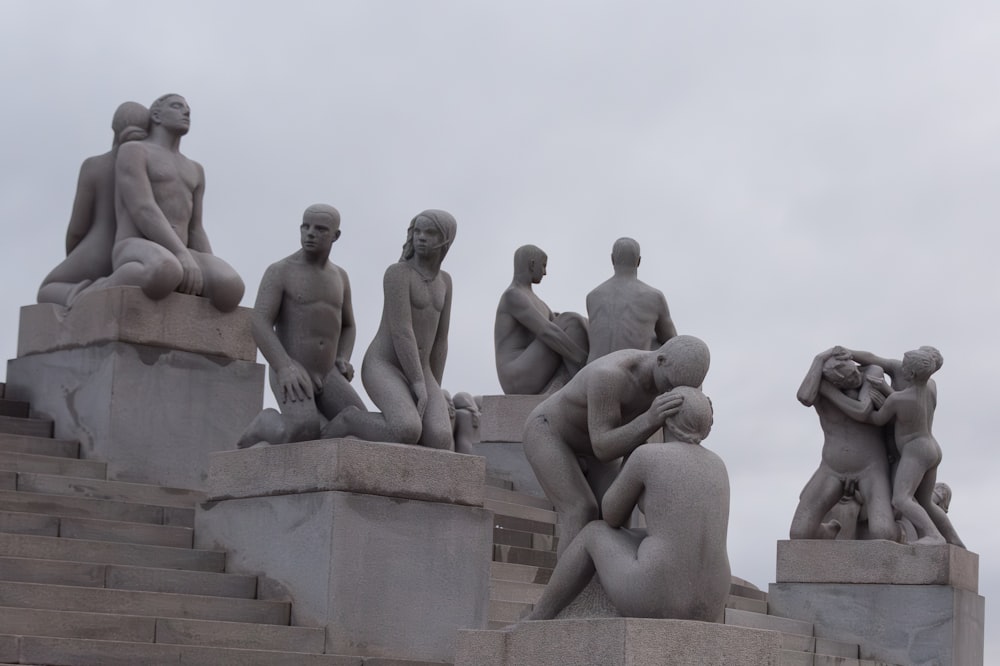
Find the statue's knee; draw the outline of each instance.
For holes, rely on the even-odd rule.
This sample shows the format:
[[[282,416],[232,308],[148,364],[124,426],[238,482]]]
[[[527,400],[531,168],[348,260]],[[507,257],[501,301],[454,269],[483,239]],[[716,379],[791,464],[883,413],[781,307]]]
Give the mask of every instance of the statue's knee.
[[[144,278],[142,287],[147,296],[155,300],[164,298],[176,289],[183,279],[183,269],[179,261],[174,256],[163,253],[144,264]]]
[[[423,428],[419,418],[400,420],[393,426],[393,430],[399,443],[410,444],[417,444],[420,440]]]
[[[233,270],[223,275],[213,287],[213,302],[216,308],[223,312],[229,312],[235,310],[242,299],[245,292],[245,286],[241,278]]]

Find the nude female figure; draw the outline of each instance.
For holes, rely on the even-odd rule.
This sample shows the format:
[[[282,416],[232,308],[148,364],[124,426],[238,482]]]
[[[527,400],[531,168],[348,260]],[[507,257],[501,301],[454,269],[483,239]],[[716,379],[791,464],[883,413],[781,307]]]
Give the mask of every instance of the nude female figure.
[[[114,245],[116,229],[115,212],[115,161],[119,146],[125,143],[146,138],[150,119],[147,107],[135,102],[125,102],[116,109],[111,125],[114,135],[112,147],[109,152],[88,158],[81,165],[77,188],[66,237],[66,258],[45,277],[37,295],[37,302],[69,306],[78,294],[94,282],[112,273],[112,249]]]
[[[937,470],[942,458],[940,446],[931,432],[936,401],[936,387],[930,378],[941,366],[943,361],[939,352],[930,346],[906,352],[898,365],[901,382],[905,387],[889,394],[881,408],[874,410],[870,404],[862,410],[850,410],[845,412],[853,418],[881,426],[894,423],[895,441],[899,456],[893,481],[892,506],[907,520],[911,522],[920,538],[914,543],[921,544],[953,544],[964,548],[945,511],[933,501]],[[863,353],[854,356],[866,357]]]
[[[411,221],[400,261],[387,269],[384,276],[384,308],[379,328],[363,359],[362,380],[369,396],[382,413],[367,412],[348,407],[324,428],[323,437],[355,436],[370,441],[414,444],[443,449],[453,449],[453,437],[447,404],[441,386],[446,357],[452,295],[451,275],[441,269],[441,264],[455,237],[458,224],[448,212],[427,209]]]
[[[711,428],[713,416],[710,400],[698,389],[680,386],[665,395],[684,400],[679,411],[666,419],[666,442],[641,444],[627,460],[621,472],[603,497],[602,508],[604,519],[589,523],[572,541],[560,557],[544,593],[526,620],[552,619],[572,601],[596,573],[608,595],[623,616],[720,621],[729,592],[730,576],[727,542],[730,491],[727,471],[720,457],[699,445]],[[645,512],[647,524],[646,530],[624,528],[636,504]]]

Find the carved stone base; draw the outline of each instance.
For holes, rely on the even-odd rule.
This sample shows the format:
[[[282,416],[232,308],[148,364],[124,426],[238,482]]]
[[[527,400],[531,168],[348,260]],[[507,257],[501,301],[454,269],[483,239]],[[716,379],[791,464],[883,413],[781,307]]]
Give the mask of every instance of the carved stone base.
[[[452,662],[457,629],[487,626],[493,514],[482,508],[486,467],[482,458],[411,446],[342,439],[330,439],[214,454],[208,486],[210,500],[196,511],[196,547],[227,549],[227,570],[261,575],[260,597],[292,599],[292,624],[326,627],[326,652],[403,659]]]
[[[511,631],[462,631],[459,635],[454,666],[564,666],[568,664],[575,666],[753,666],[780,663],[781,638],[778,632],[694,621],[627,618],[607,619],[591,619],[524,622]]]

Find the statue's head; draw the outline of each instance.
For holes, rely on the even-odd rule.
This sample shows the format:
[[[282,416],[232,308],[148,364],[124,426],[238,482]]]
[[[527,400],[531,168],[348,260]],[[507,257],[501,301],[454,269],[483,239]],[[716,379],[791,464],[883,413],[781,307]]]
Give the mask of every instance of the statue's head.
[[[700,389],[684,386],[671,390],[667,395],[677,395],[684,399],[678,412],[666,419],[665,426],[671,440],[694,444],[698,444],[709,435],[714,421],[712,402]]]
[[[130,141],[141,140],[147,137],[150,120],[150,112],[145,106],[136,102],[128,101],[119,105],[113,116],[111,127],[114,134],[113,146],[117,146]]]
[[[433,229],[440,238],[430,249],[440,251],[438,262],[442,261],[450,248],[457,232],[457,222],[451,214],[443,210],[429,209],[420,213],[412,219],[407,231],[407,236],[400,261],[408,260],[415,255],[414,233],[417,226]]]
[[[855,389],[860,387],[863,379],[858,364],[851,360],[846,358],[839,358],[835,356],[827,359],[823,365],[823,377],[832,384],[839,389]]]
[[[149,111],[152,125],[160,125],[172,133],[182,135],[188,133],[190,126],[190,108],[182,95],[170,93],[157,98],[151,105]]]
[[[934,488],[932,496],[932,501],[946,513],[949,511],[950,506],[950,502],[952,498],[952,491],[949,485],[943,482],[937,482]]]
[[[338,210],[333,206],[326,204],[313,204],[305,209],[300,228],[300,238],[303,248],[307,253],[314,252],[321,255],[329,253],[333,242],[339,239],[341,233],[340,228],[341,217]]]
[[[697,337],[686,335],[679,335],[670,339],[656,351],[656,364],[654,374],[654,381],[658,390],[664,392],[680,386],[701,387],[710,366],[710,354],[707,345]]]
[[[612,250],[612,262],[614,267],[619,268],[638,268],[640,261],[640,247],[637,241],[631,238],[623,237],[615,241]]]
[[[902,361],[902,372],[905,377],[919,381],[926,381],[943,365],[943,357],[935,347],[923,346],[916,350],[905,352]]]
[[[521,273],[525,273],[529,274],[533,284],[538,284],[547,273],[547,256],[545,252],[536,246],[531,244],[521,246],[514,252],[514,271],[516,274]]]

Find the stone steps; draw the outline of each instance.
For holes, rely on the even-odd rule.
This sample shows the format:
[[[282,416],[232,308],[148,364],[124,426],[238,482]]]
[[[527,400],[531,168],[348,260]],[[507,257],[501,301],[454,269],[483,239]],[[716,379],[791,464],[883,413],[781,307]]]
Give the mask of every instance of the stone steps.
[[[0,433],[5,433],[19,435],[26,435],[38,437],[52,437],[54,425],[51,420],[39,419],[25,417],[7,416],[0,415]]]
[[[7,433],[0,433],[0,451],[11,453],[23,453],[79,459],[79,443],[73,440],[57,439],[48,437]]]
[[[25,472],[17,474],[17,490],[52,495],[69,495],[97,499],[190,509],[205,499],[204,493],[195,490],[165,487],[147,484],[72,477],[55,474],[42,474]]]
[[[531,506],[551,511],[553,511],[553,507],[547,498],[527,494],[514,491],[510,489],[499,488],[487,485],[485,489],[485,497],[486,499],[524,506]]]
[[[0,398],[0,416],[7,416],[23,418],[29,417],[29,403],[21,401],[11,400]]]
[[[72,561],[99,564],[111,564],[215,572],[223,572],[225,564],[225,553],[217,551],[136,544],[22,534],[0,533],[0,557],[28,558],[46,560]]]
[[[102,462],[57,456],[20,452],[11,452],[0,449],[0,470],[25,473],[60,475],[100,480],[106,478],[107,464]]]
[[[22,490],[0,490],[0,510],[71,517],[111,520],[119,520],[129,522],[192,527],[194,520],[194,508],[165,507],[157,505],[83,497],[29,492]]]
[[[87,518],[80,518],[22,512],[0,511],[0,532],[59,537],[74,539],[109,541],[138,544],[190,548],[193,543],[193,529],[188,527],[162,525]]]

